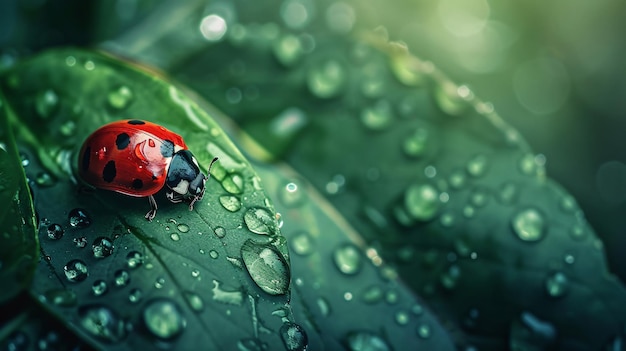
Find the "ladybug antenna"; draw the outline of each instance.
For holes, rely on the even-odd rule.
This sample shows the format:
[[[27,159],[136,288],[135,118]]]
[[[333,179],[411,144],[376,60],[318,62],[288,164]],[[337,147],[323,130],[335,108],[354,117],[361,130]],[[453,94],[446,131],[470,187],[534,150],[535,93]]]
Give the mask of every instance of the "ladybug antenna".
[[[218,157],[214,157],[210,164],[208,168],[207,174],[207,178],[211,177],[210,176],[210,172],[213,165],[218,159]]]

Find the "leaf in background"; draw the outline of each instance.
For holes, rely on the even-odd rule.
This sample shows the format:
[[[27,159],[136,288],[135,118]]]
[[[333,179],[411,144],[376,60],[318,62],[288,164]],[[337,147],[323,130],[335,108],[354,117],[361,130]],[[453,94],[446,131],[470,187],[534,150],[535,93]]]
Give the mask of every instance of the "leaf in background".
[[[21,63],[2,77],[1,83],[23,151],[30,163],[26,174],[35,180],[34,192],[36,209],[40,217],[39,236],[44,257],[38,267],[31,293],[82,338],[98,348],[125,350],[153,348],[159,345],[182,349],[252,349],[283,344],[279,333],[284,323],[294,323],[289,303],[290,268],[286,244],[279,231],[272,206],[261,187],[260,180],[251,167],[211,118],[177,88],[144,70],[98,53],[78,50],[54,50]],[[88,134],[105,123],[123,118],[139,118],[153,121],[181,134],[201,165],[206,167],[214,156],[220,157],[207,184],[204,199],[190,212],[187,206],[168,203],[162,194],[156,194],[160,207],[155,221],[147,222],[143,216],[147,209],[147,199],[132,198],[106,191],[85,192],[78,189],[71,176],[74,154]]]
[[[385,265],[374,249],[368,248],[360,236],[322,196],[299,176],[285,165],[273,165],[253,163],[264,182],[269,195],[276,200],[275,206],[284,222],[282,230],[290,245],[292,269],[292,304],[296,320],[301,321],[307,332],[310,350],[334,350],[344,348],[348,350],[455,350],[454,344],[447,332],[420,298],[399,280],[394,269]]]
[[[396,265],[402,279],[427,300],[432,307],[464,331],[467,338],[459,345],[501,350],[506,347],[548,347],[565,350],[596,349],[622,341],[626,301],[624,287],[608,272],[602,247],[574,200],[554,183],[546,180],[542,157],[536,157],[520,135],[496,114],[492,105],[479,100],[467,86],[454,84],[430,63],[416,59],[400,44],[388,43],[384,29],[377,31],[381,38],[363,40],[352,27],[334,27],[333,16],[314,15],[331,13],[331,3],[314,10],[304,5],[306,34],[299,31],[297,18],[249,4],[231,9],[242,21],[227,16],[230,36],[199,51],[195,47],[184,56],[184,47],[168,57],[163,45],[153,44],[149,49],[132,52],[136,57],[153,57],[239,122],[269,153],[263,154],[266,159],[284,159],[314,184],[387,261]],[[195,38],[198,32],[184,28],[165,37]],[[119,42],[133,49],[133,38],[123,37]],[[147,33],[154,20],[145,22],[143,29]],[[255,22],[244,20],[252,13]],[[212,15],[208,9],[202,16]]]
[[[35,217],[30,194],[22,166],[22,164],[7,116],[6,102],[0,93],[0,204],[0,246],[0,279],[3,283],[0,292],[0,304],[15,297],[18,293],[29,286],[38,260],[38,245],[36,233]]]

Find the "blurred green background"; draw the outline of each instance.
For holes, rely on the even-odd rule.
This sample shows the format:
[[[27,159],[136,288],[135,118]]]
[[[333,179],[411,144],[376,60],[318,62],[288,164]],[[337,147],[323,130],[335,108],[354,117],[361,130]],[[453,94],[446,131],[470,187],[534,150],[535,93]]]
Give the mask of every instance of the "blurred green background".
[[[557,180],[577,198],[589,221],[604,241],[611,269],[624,281],[626,277],[626,257],[621,254],[625,246],[626,208],[626,155],[623,150],[626,127],[626,69],[623,57],[626,51],[625,29],[626,2],[615,0],[584,1],[580,0],[530,1],[523,2],[476,0],[353,1],[337,2],[334,22],[339,27],[385,30],[390,39],[405,42],[413,53],[436,64],[456,82],[464,83],[483,99],[492,102],[496,110],[505,120],[518,129],[537,153],[536,162],[545,164],[548,175]],[[137,40],[137,30],[149,24],[155,13],[176,7],[192,9],[207,7],[221,9],[228,15],[229,1],[190,1],[179,7],[172,1],[141,0],[93,1],[27,0],[0,1],[0,68],[8,68],[21,58],[51,47],[68,45],[93,46]],[[279,11],[285,24],[293,29],[305,28],[316,9],[316,2],[309,0],[285,0],[279,9],[268,8],[268,13]],[[200,22],[183,12],[174,12],[156,27],[170,32],[185,31],[191,28],[200,32]],[[177,62],[173,61],[154,62],[166,70]],[[131,53],[139,57],[150,54],[146,48]],[[180,48],[172,43],[172,59]],[[158,32],[153,34],[155,42],[163,39]],[[218,42],[222,35],[208,39]],[[152,35],[143,33],[140,38]]]

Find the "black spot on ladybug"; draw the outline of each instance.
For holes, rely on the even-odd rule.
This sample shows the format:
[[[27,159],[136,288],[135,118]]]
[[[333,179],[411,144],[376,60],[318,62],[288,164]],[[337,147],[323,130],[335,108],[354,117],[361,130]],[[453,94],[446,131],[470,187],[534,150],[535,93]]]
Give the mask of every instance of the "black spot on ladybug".
[[[116,141],[116,145],[118,149],[118,150],[122,150],[126,148],[129,144],[130,142],[130,138],[128,134],[124,133],[121,133],[117,135]]]
[[[90,161],[90,157],[91,149],[92,148],[88,147],[84,150],[82,161],[82,167],[83,171],[87,171],[89,169]]]
[[[130,120],[129,119],[128,124],[135,125],[142,125],[146,123],[144,121],[133,119],[135,120]]]
[[[172,141],[168,140],[164,140],[164,141],[160,148],[161,153],[163,157],[172,157],[174,153],[174,144]]]
[[[111,182],[115,179],[116,175],[116,169],[115,162],[113,161],[109,161],[105,166],[103,170],[102,176],[104,181],[109,183]]]
[[[132,187],[135,189],[141,189],[143,187],[143,183],[141,179],[134,179],[132,183]]]

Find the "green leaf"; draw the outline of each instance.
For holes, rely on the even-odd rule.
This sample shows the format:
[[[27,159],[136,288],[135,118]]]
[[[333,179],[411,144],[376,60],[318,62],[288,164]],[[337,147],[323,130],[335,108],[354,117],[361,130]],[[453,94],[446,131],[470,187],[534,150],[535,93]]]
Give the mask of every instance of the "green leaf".
[[[38,244],[35,227],[35,215],[33,210],[32,201],[22,166],[22,162],[8,121],[6,103],[0,93],[0,203],[4,204],[0,208],[0,279],[3,283],[3,287],[0,291],[0,304],[14,297],[21,291],[29,286],[38,260]]]
[[[273,208],[255,172],[215,122],[177,87],[158,77],[156,73],[96,52],[65,49],[44,53],[20,64],[3,76],[1,84],[13,116],[12,123],[18,132],[18,141],[31,162],[26,170],[28,177],[45,179],[34,186],[35,206],[40,218],[40,238],[43,257],[38,266],[31,293],[78,335],[98,348],[126,350],[151,348],[165,344],[177,349],[207,348],[214,349],[248,348],[282,344],[279,331],[284,323],[293,323],[289,302],[289,258],[284,238],[280,235]],[[150,120],[180,134],[205,170],[213,157],[220,157],[207,183],[205,198],[190,211],[187,206],[168,203],[162,193],[156,195],[159,208],[155,221],[148,222],[143,217],[148,208],[147,200],[99,190],[86,191],[77,185],[73,175],[76,153],[87,135],[103,124],[123,118],[136,118]]]
[[[413,57],[401,43],[389,43],[387,37],[360,33],[353,36],[339,36],[323,28],[309,32],[315,43],[315,50],[285,64],[275,43],[298,33],[283,26],[274,26],[274,36],[255,35],[255,23],[239,22],[241,36],[189,55],[182,66],[174,67],[176,74],[233,118],[268,151],[262,157],[284,160],[315,185],[370,245],[378,248],[382,259],[397,266],[403,281],[428,301],[435,311],[465,334],[458,346],[497,349],[527,345],[565,349],[600,349],[610,340],[619,340],[626,317],[626,289],[607,269],[602,245],[570,195],[545,177],[545,170],[523,138],[496,113],[492,105],[477,98],[467,86],[455,84],[429,62]],[[223,87],[198,78],[207,76],[206,63],[211,59],[211,72],[220,72],[219,78],[233,86],[261,92],[254,101],[229,101]],[[246,74],[228,70],[228,57],[237,57]]]
[[[310,184],[286,165],[273,165],[254,163],[271,197],[277,200],[275,205],[281,216],[282,230],[290,245],[292,268],[293,292],[292,303],[296,319],[307,332],[310,350],[331,350],[345,348],[349,350],[373,349],[382,350],[423,349],[428,350],[455,350],[454,345],[448,333],[422,299],[416,296],[399,278],[393,267],[384,263],[376,250],[366,245],[361,236]]]

